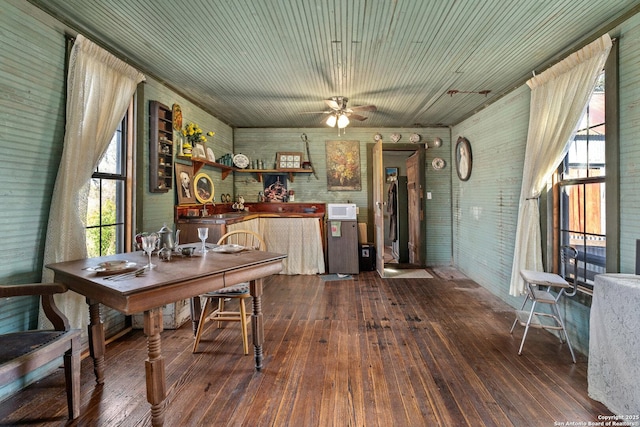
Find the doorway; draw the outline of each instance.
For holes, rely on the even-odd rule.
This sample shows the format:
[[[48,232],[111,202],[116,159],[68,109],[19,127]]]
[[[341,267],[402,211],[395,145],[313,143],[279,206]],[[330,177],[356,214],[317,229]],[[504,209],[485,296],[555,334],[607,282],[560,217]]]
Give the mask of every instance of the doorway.
[[[382,269],[378,268],[379,273],[387,263],[394,268],[420,268],[426,265],[426,248],[424,244],[426,225],[424,214],[424,188],[425,168],[419,166],[424,164],[425,153],[423,145],[413,144],[382,144],[382,167],[378,169],[385,176],[373,178],[374,168],[370,168],[369,185],[382,185],[381,200],[377,200],[376,191],[369,191],[369,214],[368,229],[378,230],[375,240],[376,251],[379,255],[382,250]],[[374,216],[374,206],[382,206],[382,215]],[[383,217],[383,223],[378,226],[379,219]],[[381,227],[384,230],[382,234],[378,233]],[[397,177],[392,173],[397,169]]]

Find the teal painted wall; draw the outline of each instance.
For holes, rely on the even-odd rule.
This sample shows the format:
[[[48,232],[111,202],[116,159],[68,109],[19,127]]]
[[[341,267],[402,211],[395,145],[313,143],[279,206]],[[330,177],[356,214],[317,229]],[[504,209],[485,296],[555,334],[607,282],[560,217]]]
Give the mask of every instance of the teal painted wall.
[[[182,107],[185,121],[196,121],[203,129],[216,131],[212,148],[217,156],[234,150],[258,158],[272,158],[277,151],[305,151],[300,135],[305,132],[310,140],[312,160],[318,169],[319,177],[298,175],[291,186],[296,192],[296,201],[355,202],[361,207],[361,220],[367,220],[368,172],[366,166],[367,146],[379,130],[388,143],[392,132],[402,133],[404,143],[411,132],[420,133],[427,142],[438,136],[444,140],[442,147],[426,150],[426,191],[432,192],[432,200],[425,200],[427,259],[430,265],[454,264],[470,277],[513,306],[520,305],[520,299],[508,296],[515,226],[528,119],[529,89],[523,86],[451,129],[392,129],[348,128],[346,136],[338,137],[334,129],[232,129],[149,77],[140,92],[136,134],[138,138],[137,231],[152,231],[173,220],[174,193],[152,194],[148,192],[148,100],[157,100],[168,105],[178,102]],[[4,243],[0,249],[0,283],[37,282],[41,278],[43,246],[51,194],[61,152],[64,128],[64,27],[22,0],[4,0],[0,16],[0,156],[3,166],[0,170],[0,234]],[[640,110],[637,106],[640,93],[640,16],[634,16],[610,34],[620,39],[620,178],[621,272],[633,273],[635,264],[635,240],[640,237],[640,145],[636,142],[640,124]],[[337,139],[360,140],[363,190],[358,192],[330,192],[326,190],[324,142]],[[33,299],[0,299],[0,332],[36,325],[37,305]],[[223,179],[217,169],[204,167],[213,179],[218,200],[221,193],[242,194],[250,201],[262,187],[249,173]],[[458,180],[451,159],[452,148],[459,134],[467,137],[472,144],[474,161],[471,179],[465,183]],[[583,353],[588,347],[588,307],[570,302],[564,309],[571,329],[577,330],[574,341]],[[443,157],[448,165],[437,173],[430,166],[434,157]],[[0,400],[6,391],[0,390]]]
[[[460,135],[467,137],[471,143],[473,151],[473,169],[470,181],[460,182],[452,170],[453,228],[453,250],[454,264],[468,276],[514,307],[519,307],[521,299],[508,296],[514,246],[513,246],[528,124],[530,92],[528,87],[522,86],[499,101],[452,128],[452,142]],[[619,39],[619,79],[620,171],[608,169],[607,173],[620,173],[620,207],[618,212],[608,212],[607,215],[618,215],[620,223],[620,273],[631,273],[635,271],[636,239],[640,238],[640,193],[637,189],[640,184],[640,145],[638,141],[640,112],[637,107],[640,96],[640,16],[636,15],[609,33]],[[562,308],[574,347],[586,354],[588,349],[590,297],[586,297],[584,303],[577,298],[567,299]]]
[[[252,159],[264,159],[273,164],[277,152],[284,151],[303,152],[306,160],[308,156],[301,135],[306,134],[309,145],[310,157],[318,176],[303,174],[294,175],[294,182],[288,182],[288,188],[295,190],[295,202],[354,203],[360,208],[358,222],[367,222],[370,200],[370,172],[367,168],[367,152],[372,146],[374,134],[381,133],[384,144],[393,144],[389,136],[394,133],[399,133],[402,137],[399,143],[409,143],[409,137],[413,132],[422,136],[422,143],[431,144],[437,136],[444,141],[441,147],[427,149],[425,162],[426,174],[423,188],[432,192],[433,199],[425,201],[427,231],[423,241],[426,242],[427,260],[428,265],[449,265],[451,261],[451,239],[450,176],[447,172],[450,168],[450,140],[448,128],[388,128],[382,129],[354,127],[348,127],[344,135],[338,136],[336,129],[327,127],[310,129],[273,128],[255,129],[236,129],[234,140],[235,153],[244,153]],[[326,141],[342,141],[359,141],[361,168],[361,179],[362,187],[360,191],[327,191]],[[235,173],[235,195],[242,194],[248,202],[256,200],[259,191],[263,190],[263,183],[258,182],[254,174]],[[430,166],[434,157],[443,157],[447,163],[447,168],[437,172]],[[398,166],[395,160],[383,166],[394,167]],[[367,241],[373,241],[372,234]]]
[[[233,141],[233,129],[177,94],[173,91],[151,78],[147,78],[146,83],[140,84],[138,91],[137,146],[137,178],[136,193],[138,201],[137,206],[137,220],[136,228],[137,232],[148,231],[157,231],[165,224],[175,230],[174,221],[174,207],[177,202],[175,191],[172,190],[166,193],[150,193],[149,185],[149,101],[158,101],[171,108],[174,103],[180,105],[183,115],[183,126],[190,122],[198,124],[205,133],[211,131],[215,132],[214,138],[208,138],[206,146],[212,148],[216,157],[220,156],[224,153],[232,151]],[[222,193],[233,193],[233,176],[222,180],[220,169],[204,166],[199,172],[207,173],[213,180],[217,201]],[[178,154],[178,132],[174,132],[174,148]],[[190,162],[177,160],[188,165]]]

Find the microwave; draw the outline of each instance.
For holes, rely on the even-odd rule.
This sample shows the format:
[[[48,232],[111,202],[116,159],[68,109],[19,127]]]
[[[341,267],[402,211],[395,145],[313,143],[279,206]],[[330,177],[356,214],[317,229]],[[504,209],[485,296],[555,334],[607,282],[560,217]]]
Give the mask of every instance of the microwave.
[[[327,215],[329,220],[357,220],[357,209],[356,204],[348,203],[343,203],[339,204],[327,204]]]

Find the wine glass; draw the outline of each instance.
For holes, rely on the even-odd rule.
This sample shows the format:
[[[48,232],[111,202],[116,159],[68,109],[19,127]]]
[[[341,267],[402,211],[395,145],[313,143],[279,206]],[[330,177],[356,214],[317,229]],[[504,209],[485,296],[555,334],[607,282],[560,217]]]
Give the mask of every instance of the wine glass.
[[[208,228],[206,227],[199,227],[198,230],[198,236],[202,243],[202,246],[200,252],[204,254],[205,253],[207,252],[206,246],[205,242],[208,237]]]
[[[152,252],[156,249],[158,237],[158,234],[152,233],[141,237],[142,248],[145,253],[147,253],[149,259],[149,263],[145,267],[152,270],[155,266],[151,261]]]

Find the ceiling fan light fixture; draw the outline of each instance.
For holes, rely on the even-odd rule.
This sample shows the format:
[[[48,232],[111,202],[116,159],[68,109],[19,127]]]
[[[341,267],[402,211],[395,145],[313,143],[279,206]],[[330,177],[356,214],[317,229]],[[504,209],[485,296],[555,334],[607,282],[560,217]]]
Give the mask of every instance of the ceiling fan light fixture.
[[[336,115],[332,114],[327,118],[326,123],[329,127],[335,127],[336,123],[338,119],[337,119]]]
[[[341,129],[346,127],[349,123],[350,122],[349,119],[346,114],[340,114],[340,115],[337,121],[338,128],[340,128]]]

